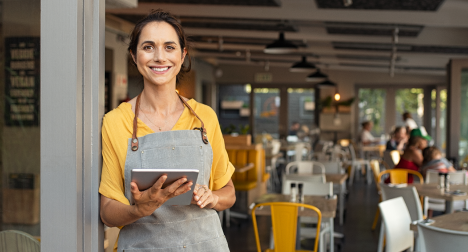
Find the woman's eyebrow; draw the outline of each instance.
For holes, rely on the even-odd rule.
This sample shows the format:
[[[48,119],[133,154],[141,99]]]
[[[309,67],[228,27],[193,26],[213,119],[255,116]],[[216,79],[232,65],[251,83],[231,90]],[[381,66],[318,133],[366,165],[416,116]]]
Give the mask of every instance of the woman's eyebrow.
[[[139,45],[149,44],[153,45],[156,44],[152,41],[144,41]]]

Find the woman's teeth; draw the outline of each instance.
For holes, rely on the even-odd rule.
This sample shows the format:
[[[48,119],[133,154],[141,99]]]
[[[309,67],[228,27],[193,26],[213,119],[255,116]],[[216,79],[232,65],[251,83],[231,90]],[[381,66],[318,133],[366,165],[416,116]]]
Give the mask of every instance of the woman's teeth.
[[[169,67],[165,67],[163,68],[151,68],[152,70],[161,72],[164,71],[168,70]]]

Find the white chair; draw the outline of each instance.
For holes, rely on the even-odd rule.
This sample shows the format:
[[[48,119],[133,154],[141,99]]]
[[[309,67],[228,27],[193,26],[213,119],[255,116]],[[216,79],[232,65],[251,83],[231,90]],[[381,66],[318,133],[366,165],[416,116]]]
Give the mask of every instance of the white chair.
[[[351,164],[350,162],[351,169],[348,184],[351,185],[353,184],[355,173],[359,171],[362,166],[365,166],[366,170],[366,174],[367,184],[371,184],[371,177],[370,164],[369,160],[365,160],[363,159],[357,158],[355,151],[355,150],[352,144],[349,144],[348,146],[351,157]]]
[[[323,164],[325,168],[325,174],[343,174],[344,172],[343,168],[342,167],[342,163],[338,161],[332,161],[328,162],[321,162],[322,166]]]
[[[295,161],[287,164],[285,170],[286,174],[296,173],[307,174],[324,174],[325,172],[325,166],[322,164],[318,162],[314,161]],[[296,170],[298,172],[292,172]]]
[[[378,251],[381,252],[382,248],[383,235],[385,234],[386,246],[386,252],[400,252],[409,249],[413,252],[414,238],[413,231],[410,230],[411,218],[405,203],[402,197],[391,199],[379,203],[379,207],[383,221],[379,239]]]
[[[423,219],[423,215],[421,203],[417,190],[413,187],[401,187],[401,188],[382,183],[381,182],[380,186],[382,194],[382,199],[383,201],[399,197],[403,198],[407,207],[412,221],[417,221]]]
[[[440,228],[425,224],[422,222],[418,222],[418,232],[421,237],[422,242],[425,249],[421,251],[430,252],[439,252],[444,251],[448,252],[457,251],[467,251],[468,247],[468,232],[454,231]]]
[[[286,174],[282,176],[283,180],[283,182],[286,180],[292,180],[308,182],[323,183],[327,182],[326,181],[326,177],[325,174],[308,175],[290,174]]]
[[[288,179],[283,182],[283,186],[282,193],[285,194],[290,194],[290,187],[291,183],[297,183],[295,184],[302,183],[303,185],[303,191],[304,195],[325,196],[329,196],[333,195],[333,182],[325,183],[321,183],[307,182],[299,180],[290,180]],[[319,252],[325,252],[325,237],[326,233],[330,231],[329,227],[325,223],[327,222],[322,222],[324,226],[320,232],[319,245]],[[314,238],[317,230],[313,228],[309,228],[301,228],[301,238]],[[316,223],[316,218],[308,217],[301,217],[301,223],[307,223],[312,224]],[[273,248],[272,244],[269,245]]]
[[[402,197],[404,200],[410,215],[411,221],[418,221],[423,219],[423,215],[421,203],[417,190],[413,187],[401,187],[401,188],[388,185],[388,184],[381,183],[380,185],[382,196],[383,201],[395,198]],[[415,251],[420,251],[421,245],[420,246],[421,240],[416,238]],[[383,242],[384,241],[379,241],[379,244]],[[380,232],[383,232],[382,227]]]
[[[387,170],[388,169],[393,169],[398,163],[400,159],[400,154],[397,150],[389,151],[385,150],[383,154],[383,163]]]
[[[6,230],[0,232],[0,251],[3,252],[40,252],[40,243],[34,237],[27,233],[21,231],[13,230]]]
[[[282,158],[280,159],[279,160],[280,154],[279,156],[281,146],[281,142],[277,139],[273,139],[269,145],[265,150],[265,152],[266,156],[270,156],[272,158],[266,158],[265,168],[270,175],[269,187],[269,191],[275,191],[277,186],[280,182],[278,175],[277,169],[278,163],[280,163],[282,159],[284,164],[284,159]]]
[[[437,199],[428,197],[425,197],[424,211],[424,215],[428,216],[427,215],[428,210],[431,210],[445,212],[445,200],[441,199]],[[458,171],[454,172],[449,172],[449,184],[467,184],[467,176],[466,171]],[[430,170],[426,172],[426,178],[425,183],[439,183],[439,171],[432,171]],[[460,210],[466,207],[466,201],[453,201],[453,210]]]

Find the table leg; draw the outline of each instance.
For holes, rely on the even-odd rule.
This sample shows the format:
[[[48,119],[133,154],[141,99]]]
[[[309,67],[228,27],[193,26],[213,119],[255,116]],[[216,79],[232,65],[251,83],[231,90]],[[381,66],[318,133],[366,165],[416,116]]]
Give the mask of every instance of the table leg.
[[[345,182],[344,182],[340,184],[339,201],[339,223],[341,227],[343,225],[344,213],[344,202],[345,186]]]
[[[372,177],[371,171],[372,173],[371,169],[369,160],[368,162],[367,160],[365,167],[366,165],[366,176],[367,184],[371,184],[372,180],[372,179],[371,175]]]
[[[445,200],[445,213],[447,214],[452,213],[454,212],[453,205],[453,201]]]
[[[331,223],[329,223],[330,227],[329,229],[330,237],[330,252],[334,252],[334,218],[330,218],[329,222]]]

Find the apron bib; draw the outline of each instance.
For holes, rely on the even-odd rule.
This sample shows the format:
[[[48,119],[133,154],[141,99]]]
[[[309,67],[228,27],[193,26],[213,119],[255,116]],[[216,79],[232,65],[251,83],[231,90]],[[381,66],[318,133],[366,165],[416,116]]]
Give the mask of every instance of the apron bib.
[[[217,212],[212,209],[200,209],[197,205],[179,206],[172,206],[164,204],[149,216],[141,218],[133,223],[125,226],[121,229],[118,242],[118,251],[150,252],[163,251],[174,252],[179,251],[202,252],[229,252],[228,244],[222,230],[220,221]],[[135,111],[134,127],[132,139],[129,139],[125,167],[125,196],[131,203],[132,197],[130,190],[131,174],[131,169],[198,169],[199,173],[196,183],[202,185],[208,185],[210,177],[213,154],[211,146],[207,140],[203,122],[200,129],[193,130],[168,131],[149,134],[140,138],[136,138],[138,109],[140,96],[138,96]],[[181,97],[182,101],[198,119],[200,119],[185,101]]]

